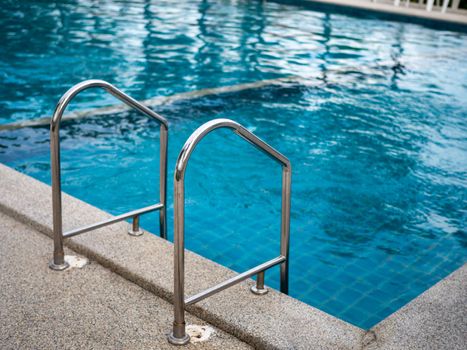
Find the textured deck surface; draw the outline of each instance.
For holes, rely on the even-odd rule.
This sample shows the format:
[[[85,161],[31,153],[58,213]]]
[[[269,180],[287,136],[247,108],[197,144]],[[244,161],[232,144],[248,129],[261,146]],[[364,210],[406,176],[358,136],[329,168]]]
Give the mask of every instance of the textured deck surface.
[[[366,349],[374,349],[440,349],[461,350],[467,348],[467,265],[464,265],[401,309],[384,320],[374,327],[372,331],[376,336],[376,341]]]
[[[167,302],[94,262],[81,269],[75,268],[60,273],[49,270],[46,263],[49,258],[53,244],[51,239],[29,227],[5,215],[0,213],[0,307],[0,349],[161,349],[178,348],[167,344],[166,334],[170,329],[173,318],[173,306]],[[189,345],[188,349],[250,349],[248,345],[217,329],[208,341]],[[206,323],[188,314],[188,323],[202,325]],[[68,249],[67,254],[77,255]]]

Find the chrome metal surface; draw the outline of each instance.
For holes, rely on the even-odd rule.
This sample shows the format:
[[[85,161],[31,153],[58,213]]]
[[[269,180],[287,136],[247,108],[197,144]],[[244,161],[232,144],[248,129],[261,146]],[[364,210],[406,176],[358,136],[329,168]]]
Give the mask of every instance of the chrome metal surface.
[[[261,271],[261,272],[257,274],[257,277],[256,284],[251,287],[250,289],[253,294],[259,295],[263,295],[268,293],[268,289],[264,287],[265,271]]]
[[[60,271],[67,269],[69,267],[70,267],[69,263],[64,260],[62,264],[55,264],[54,259],[51,259],[48,264],[49,268],[53,270]]]
[[[54,248],[53,263],[49,265],[53,270],[55,266],[67,267],[64,259],[63,240],[65,237],[69,237],[126,219],[136,215],[123,214],[111,219],[95,224],[76,229],[63,234],[62,204],[61,199],[60,144],[59,132],[61,119],[66,108],[71,101],[76,95],[85,90],[91,88],[101,88],[108,92],[129,106],[154,119],[160,124],[160,207],[153,210],[160,210],[160,237],[167,239],[166,211],[167,157],[168,133],[168,124],[167,120],[153,111],[124,93],[112,85],[102,80],[87,80],[75,85],[62,96],[57,105],[50,123],[51,175],[52,173],[52,194],[53,216]]]
[[[185,345],[189,343],[190,341],[190,336],[187,334],[186,334],[180,338],[175,336],[172,333],[168,335],[168,341],[173,345]]]
[[[139,223],[139,215],[137,215],[133,217],[132,226],[128,231],[128,234],[132,236],[140,236],[144,233],[143,232],[140,228]]]
[[[134,217],[138,215],[162,209],[163,208],[162,204],[158,203],[158,204],[153,205],[122,214],[117,216],[114,216],[106,220],[101,221],[97,223],[92,224],[85,226],[63,233],[63,238],[68,238],[86,232],[93,230],[115,223]]]
[[[290,218],[291,172],[291,163],[286,157],[242,126],[234,121],[227,119],[215,119],[200,126],[188,139],[184,145],[177,159],[174,177],[174,317],[173,330],[168,340],[172,343],[174,339],[179,339],[181,345],[186,338],[184,309],[186,305],[192,304],[229,287],[253,275],[264,271],[273,266],[280,264],[280,284],[282,293],[288,293],[288,274],[289,252]],[[282,195],[281,218],[281,233],[280,256],[243,273],[194,296],[184,300],[184,180],[186,168],[190,157],[197,144],[210,132],[220,128],[226,128],[231,129],[237,134],[277,162],[282,165]]]
[[[206,290],[188,298],[184,300],[185,306],[190,305],[202,300],[206,298],[230,287],[256,274],[263,274],[263,287],[264,285],[264,271],[272,267],[282,263],[287,259],[283,256],[278,257],[273,259],[255,267],[247,271],[237,275],[213,287],[206,289]]]

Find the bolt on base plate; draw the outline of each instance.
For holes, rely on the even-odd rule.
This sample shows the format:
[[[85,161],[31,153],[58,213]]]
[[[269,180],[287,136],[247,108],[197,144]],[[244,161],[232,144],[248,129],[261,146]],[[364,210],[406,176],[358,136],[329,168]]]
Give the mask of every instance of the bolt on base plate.
[[[185,345],[189,343],[190,341],[190,336],[187,334],[186,333],[184,338],[178,338],[174,337],[173,333],[170,333],[168,336],[168,342],[174,345]]]
[[[144,232],[141,230],[134,231],[131,229],[129,229],[128,232],[129,235],[137,237],[143,235]]]
[[[258,289],[256,285],[252,285],[254,286],[251,286],[250,290],[253,294],[260,295],[264,295],[268,293],[268,289],[266,288],[262,288]]]
[[[70,264],[66,261],[65,260],[63,264],[55,264],[53,259],[51,260],[50,260],[48,265],[50,269],[57,271],[62,271],[70,267]]]

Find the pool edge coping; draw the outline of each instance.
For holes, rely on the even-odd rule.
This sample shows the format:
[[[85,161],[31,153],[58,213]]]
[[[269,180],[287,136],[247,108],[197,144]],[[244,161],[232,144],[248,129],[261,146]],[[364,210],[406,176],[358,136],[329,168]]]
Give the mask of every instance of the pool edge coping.
[[[462,26],[467,26],[467,11],[462,9],[457,12],[448,11],[445,13],[441,13],[437,7],[434,7],[432,11],[428,11],[424,8],[410,7],[405,7],[402,3],[398,6],[393,5],[392,3],[371,1],[351,0],[303,0],[305,3],[320,4],[327,6],[335,6],[364,11],[380,13],[399,16],[410,19],[413,18],[435,22],[452,24]]]
[[[466,262],[440,281],[426,290],[401,308],[381,321],[370,329],[365,336],[363,349],[367,350],[386,349],[438,349],[463,350],[467,341],[467,321],[466,315],[467,291],[467,264]]]
[[[406,316],[420,309],[430,307],[424,300],[432,294],[439,294],[439,289],[450,283],[454,276],[467,270],[467,264],[461,267],[367,331],[335,317],[293,298],[273,290],[265,297],[257,297],[250,293],[248,288],[253,282],[249,280],[188,308],[187,311],[259,349],[307,348],[306,344],[314,344],[316,348],[362,349],[387,348],[383,345],[400,338],[398,334],[392,337],[388,336],[401,322],[407,323]],[[137,238],[131,237],[125,233],[128,227],[127,223],[120,223],[65,240],[66,246],[88,257],[156,295],[172,303],[173,291],[173,270],[172,243],[163,240],[155,235],[147,234]],[[44,234],[51,236],[51,190],[49,186],[0,163],[0,211],[34,228]],[[235,274],[233,271],[187,250],[186,254],[187,268],[186,285],[187,295],[213,285]],[[63,195],[64,222],[65,228],[108,218],[110,214],[68,195]],[[461,287],[465,289],[467,273],[460,280]],[[299,327],[296,323],[308,323],[311,327]],[[89,219],[83,223],[82,217]],[[230,303],[222,302],[228,298]],[[167,325],[168,332],[172,325]],[[136,250],[129,250],[130,246]],[[51,244],[51,256],[53,248]]]

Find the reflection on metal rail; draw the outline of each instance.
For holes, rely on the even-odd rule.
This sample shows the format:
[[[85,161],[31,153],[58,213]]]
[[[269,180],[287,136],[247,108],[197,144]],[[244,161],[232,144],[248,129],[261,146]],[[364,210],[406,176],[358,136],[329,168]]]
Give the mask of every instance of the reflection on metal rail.
[[[133,222],[132,229],[127,232],[136,236],[142,234],[139,228],[139,215],[152,211],[159,210],[160,229],[160,237],[167,239],[166,219],[167,157],[168,133],[168,125],[167,120],[153,111],[124,93],[112,85],[102,80],[88,80],[75,85],[64,94],[57,105],[50,123],[50,137],[51,159],[52,183],[53,223],[54,247],[53,260],[50,261],[49,268],[56,270],[64,270],[70,265],[64,260],[63,239],[69,237],[105,226],[129,218],[133,218]],[[73,98],[82,91],[90,88],[101,88],[108,92],[129,106],[150,117],[159,122],[160,126],[160,203],[151,206],[126,213],[95,224],[90,225],[63,233],[62,218],[61,183],[60,160],[60,140],[59,136],[60,122],[66,108]]]
[[[190,305],[240,282],[256,274],[258,275],[256,286],[251,289],[256,294],[263,294],[267,291],[264,287],[264,273],[267,269],[280,264],[280,291],[288,295],[289,234],[290,230],[290,206],[291,184],[291,164],[287,158],[239,124],[229,119],[217,119],[206,123],[197,129],[187,140],[180,153],[177,160],[174,179],[174,309],[174,317],[173,330],[168,339],[170,343],[177,345],[183,345],[188,343],[190,339],[185,330],[185,319],[184,310],[186,305]],[[217,128],[229,128],[260,150],[282,165],[282,198],[280,255],[273,259],[217,285],[189,298],[184,299],[184,183],[185,171],[190,157],[197,144],[209,133]]]

